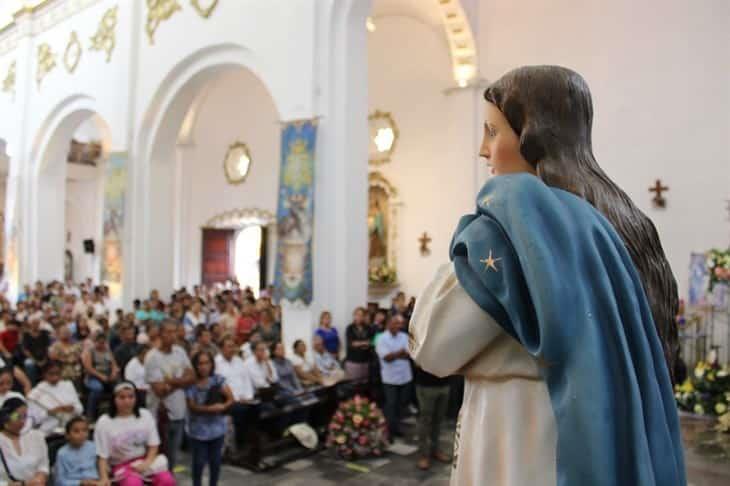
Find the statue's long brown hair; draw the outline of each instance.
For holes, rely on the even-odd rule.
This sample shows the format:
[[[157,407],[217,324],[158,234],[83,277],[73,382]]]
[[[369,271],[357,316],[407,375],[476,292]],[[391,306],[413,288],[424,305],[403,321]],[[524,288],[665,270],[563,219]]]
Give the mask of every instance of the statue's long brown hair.
[[[678,337],[675,317],[678,310],[678,295],[676,282],[666,258],[655,227],[651,220],[637,208],[627,194],[614,183],[599,166],[593,154],[591,137],[593,110],[590,92],[586,82],[580,75],[568,69],[556,66],[527,66],[511,71],[491,85],[485,92],[485,99],[498,107],[520,139],[520,151],[524,158],[535,166],[539,177],[548,185],[568,191],[588,201],[610,221],[623,240],[640,275],[671,376],[678,349]]]

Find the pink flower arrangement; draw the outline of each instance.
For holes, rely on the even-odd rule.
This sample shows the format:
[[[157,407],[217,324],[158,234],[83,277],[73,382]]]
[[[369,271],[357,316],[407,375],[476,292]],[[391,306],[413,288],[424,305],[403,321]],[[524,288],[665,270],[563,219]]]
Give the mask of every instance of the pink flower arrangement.
[[[387,447],[388,434],[386,422],[382,412],[377,405],[366,398],[356,395],[353,399],[341,402],[328,427],[328,436],[325,443],[338,457],[348,460],[373,456],[380,456]]]

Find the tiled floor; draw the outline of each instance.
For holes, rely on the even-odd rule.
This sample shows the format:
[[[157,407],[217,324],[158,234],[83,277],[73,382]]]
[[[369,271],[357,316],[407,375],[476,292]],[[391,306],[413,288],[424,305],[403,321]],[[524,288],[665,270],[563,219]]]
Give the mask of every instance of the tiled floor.
[[[389,452],[385,458],[347,463],[333,458],[325,452],[291,463],[286,466],[264,474],[257,474],[236,467],[224,466],[220,486],[244,485],[249,486],[267,485],[286,486],[341,486],[346,485],[361,486],[409,486],[413,485],[434,486],[447,486],[451,468],[447,465],[435,464],[429,472],[422,472],[415,467],[417,455],[413,447],[401,447],[414,444],[414,428],[412,419],[408,423],[406,438],[395,451]],[[720,434],[712,430],[712,422],[683,416],[682,424],[689,484],[693,486],[730,486],[730,434]],[[442,433],[442,446],[444,450],[451,450],[453,423]],[[179,474],[179,484],[186,485],[192,484],[188,474]]]

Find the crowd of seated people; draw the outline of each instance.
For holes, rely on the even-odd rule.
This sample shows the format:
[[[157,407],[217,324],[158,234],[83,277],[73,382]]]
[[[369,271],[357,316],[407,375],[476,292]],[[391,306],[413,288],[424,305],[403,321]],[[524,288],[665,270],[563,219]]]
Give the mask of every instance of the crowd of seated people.
[[[315,427],[328,418],[327,409],[312,409],[324,396],[337,398],[341,395],[323,393],[345,385],[383,401],[392,434],[396,435],[402,412],[417,401],[406,346],[405,327],[415,305],[399,293],[390,309],[357,308],[342,340],[329,312],[323,312],[309,343],[298,339],[290,350],[282,344],[281,308],[272,302],[272,288],[262,290],[258,299],[252,290],[235,285],[181,289],[164,302],[156,290],[147,299],[134,301],[134,312],[109,311],[109,288],[88,281],[78,284],[55,282],[25,287],[15,303],[0,295],[0,460],[0,480],[42,486],[52,478],[59,485],[103,486],[112,482],[130,486],[146,483],[172,485],[184,441],[192,457],[193,484],[200,485],[204,467],[209,469],[210,485],[216,484],[223,457],[245,463],[241,456],[258,458],[263,433],[280,433],[292,423],[311,422]]]

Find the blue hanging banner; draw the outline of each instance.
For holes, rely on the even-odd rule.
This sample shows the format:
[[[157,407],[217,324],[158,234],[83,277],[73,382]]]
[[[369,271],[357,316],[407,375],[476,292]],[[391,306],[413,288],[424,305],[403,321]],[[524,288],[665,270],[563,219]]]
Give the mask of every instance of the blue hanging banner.
[[[277,215],[277,230],[278,234],[275,278],[276,300],[285,300],[293,304],[308,305],[312,302],[313,288],[312,255],[312,238],[314,227],[314,169],[317,128],[316,120],[290,122],[282,129],[280,180]]]

